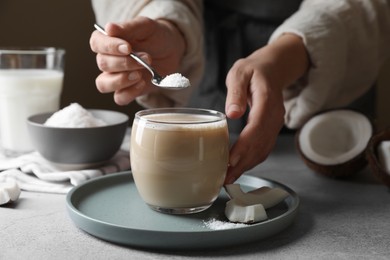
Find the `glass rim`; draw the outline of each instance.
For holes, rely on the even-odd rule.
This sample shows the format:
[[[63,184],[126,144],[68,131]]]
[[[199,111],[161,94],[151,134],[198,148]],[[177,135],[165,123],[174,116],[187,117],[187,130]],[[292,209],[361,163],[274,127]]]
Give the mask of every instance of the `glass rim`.
[[[215,110],[199,108],[153,108],[149,109],[139,110],[135,115],[135,119],[147,122],[163,124],[175,125],[192,124],[201,124],[219,122],[226,119],[226,115],[223,113]],[[167,113],[189,114],[193,115],[197,115],[212,116],[214,119],[208,119],[193,121],[171,121],[155,119],[145,118],[142,116],[157,114],[169,114]]]
[[[4,47],[0,46],[0,55],[3,54],[25,54],[29,55],[38,54],[56,54],[54,53],[64,54],[66,49],[54,47]]]

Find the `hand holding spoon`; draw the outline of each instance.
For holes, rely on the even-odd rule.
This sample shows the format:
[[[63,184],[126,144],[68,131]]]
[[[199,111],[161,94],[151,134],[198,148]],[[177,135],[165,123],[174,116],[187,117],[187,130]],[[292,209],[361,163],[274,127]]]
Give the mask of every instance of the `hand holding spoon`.
[[[190,84],[189,80],[178,73],[171,74],[165,77],[163,77],[159,74],[158,74],[154,68],[153,68],[139,57],[139,56],[132,52],[129,55],[135,60],[143,66],[151,73],[152,77],[151,81],[155,86],[163,88],[172,89],[182,89],[190,86]],[[107,34],[104,29],[104,28],[97,24],[93,25],[97,30],[105,35],[107,35]]]

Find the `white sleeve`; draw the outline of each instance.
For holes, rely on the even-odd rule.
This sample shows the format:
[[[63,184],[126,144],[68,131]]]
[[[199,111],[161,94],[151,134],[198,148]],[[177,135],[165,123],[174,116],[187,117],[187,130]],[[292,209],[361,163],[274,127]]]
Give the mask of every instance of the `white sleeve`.
[[[293,33],[301,36],[311,59],[311,66],[304,80],[285,89],[284,93],[286,110],[285,123],[288,128],[298,128],[307,120],[316,113],[326,109],[335,108],[347,105],[365,93],[370,88],[377,78],[380,69],[384,62],[389,57],[390,47],[390,12],[389,1],[383,0],[305,0],[299,10],[282,24],[271,36],[270,43],[285,33]]]
[[[201,0],[105,0],[92,0],[93,7],[97,21],[103,25],[109,22],[118,22],[128,20],[138,16],[144,16],[153,19],[164,19],[172,21],[179,29],[185,38],[186,44],[186,51],[181,63],[179,73],[189,78],[192,87],[177,91],[160,89],[157,91],[137,98],[137,102],[145,107],[185,106],[187,103],[194,88],[198,86],[202,76],[204,67],[203,46],[203,16],[202,18],[203,6]]]

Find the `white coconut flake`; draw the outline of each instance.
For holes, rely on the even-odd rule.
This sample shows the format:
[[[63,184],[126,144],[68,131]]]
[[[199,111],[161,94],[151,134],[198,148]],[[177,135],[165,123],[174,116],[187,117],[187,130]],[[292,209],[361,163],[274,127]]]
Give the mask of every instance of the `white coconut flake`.
[[[183,76],[179,73],[173,73],[175,74],[171,74],[163,78],[159,85],[169,88],[169,87],[176,88],[185,88],[190,86],[190,80]]]
[[[214,218],[213,218],[206,221],[203,221],[204,226],[212,230],[222,230],[238,228],[249,226],[248,224],[240,223],[225,222],[225,221],[218,220]]]
[[[102,120],[95,117],[87,110],[77,103],[73,103],[68,106],[54,113],[51,117],[47,119],[44,125],[52,127],[78,128],[97,127],[101,126],[105,126],[108,124]]]

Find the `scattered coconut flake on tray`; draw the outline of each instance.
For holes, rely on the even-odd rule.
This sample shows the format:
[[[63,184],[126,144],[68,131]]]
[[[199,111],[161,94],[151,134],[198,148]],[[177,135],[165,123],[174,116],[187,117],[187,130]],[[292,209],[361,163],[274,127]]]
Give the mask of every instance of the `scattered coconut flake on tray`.
[[[93,127],[106,126],[107,123],[100,119],[95,117],[87,110],[77,103],[73,103],[68,106],[56,112],[50,117],[45,121],[44,125],[52,127],[78,128],[84,128]]]
[[[163,78],[163,80],[158,84],[160,85],[169,88],[169,87],[176,88],[185,88],[190,86],[190,80],[183,76],[179,73],[175,73],[173,74],[167,75],[167,76]]]
[[[240,223],[236,223],[218,220],[214,218],[213,218],[206,221],[203,221],[204,226],[212,230],[221,230],[237,228],[249,226],[248,224]]]

